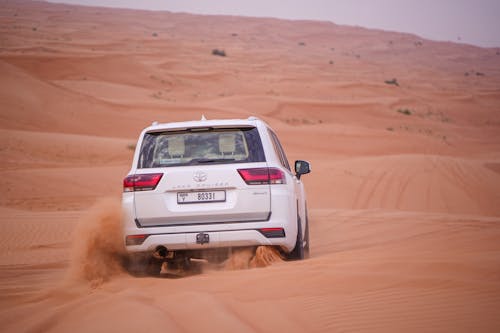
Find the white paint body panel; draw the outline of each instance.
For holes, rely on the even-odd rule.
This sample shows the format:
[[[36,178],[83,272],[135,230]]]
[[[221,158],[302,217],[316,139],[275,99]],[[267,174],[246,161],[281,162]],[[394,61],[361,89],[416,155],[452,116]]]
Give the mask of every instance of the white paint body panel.
[[[294,249],[298,228],[297,223],[299,214],[303,233],[305,229],[305,195],[302,183],[286,168],[280,162],[271,141],[267,124],[257,118],[248,120],[218,120],[160,124],[146,128],[139,138],[131,169],[128,175],[152,173],[164,173],[155,190],[147,191],[123,192],[122,202],[125,215],[123,226],[124,235],[149,235],[141,245],[126,246],[129,252],[153,252],[159,246],[163,246],[170,250],[183,250],[222,247],[269,245],[280,246],[286,253]],[[137,168],[143,137],[146,132],[178,129],[182,130],[193,127],[257,127],[265,157],[265,162],[212,164],[208,165],[176,166],[141,169]],[[285,173],[286,184],[256,185],[247,185],[237,170],[243,168],[277,167]],[[177,193],[189,191],[210,191],[211,190],[226,191],[226,198],[224,202],[209,202],[182,204],[177,203]],[[262,228],[284,228],[286,237],[267,238],[257,230]],[[196,235],[201,232],[209,234],[210,243],[196,244]],[[207,177],[197,177],[201,172]]]

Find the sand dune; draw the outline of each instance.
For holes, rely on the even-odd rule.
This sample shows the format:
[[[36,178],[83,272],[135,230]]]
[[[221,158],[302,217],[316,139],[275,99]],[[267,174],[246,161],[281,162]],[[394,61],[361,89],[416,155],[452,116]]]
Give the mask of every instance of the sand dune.
[[[216,331],[231,332],[441,331],[445,332],[498,331],[500,299],[500,60],[498,50],[424,40],[418,36],[343,26],[322,22],[210,16],[72,6],[19,0],[0,2],[0,156],[2,163],[0,211],[0,332]],[[119,200],[123,178],[129,168],[137,135],[149,123],[199,119],[203,113],[207,118],[263,117],[278,133],[291,161],[304,158],[312,163],[313,173],[304,177],[310,215],[311,259],[301,262],[284,262],[264,247],[253,260],[248,253],[240,253],[223,268],[203,264],[180,279],[166,273],[160,278],[130,276],[122,270]],[[211,55],[214,48],[226,50],[226,58]]]
[[[84,284],[52,284],[46,291],[21,294],[15,286],[3,284],[4,300],[20,304],[3,313],[2,321],[7,329],[64,331],[78,324],[78,331],[105,330],[114,325],[128,331],[135,327],[146,327],[151,331],[164,331],[167,326],[174,331],[193,330],[212,327],[225,331],[233,329],[271,331],[284,327],[293,331],[364,330],[442,330],[468,331],[472,328],[489,331],[499,326],[495,308],[500,300],[495,279],[498,273],[497,258],[494,254],[500,234],[497,218],[490,219],[479,217],[383,211],[325,210],[313,212],[315,246],[313,258],[306,262],[280,263],[267,268],[239,271],[207,272],[199,276],[173,280],[169,279],[135,278],[122,274],[92,290]],[[47,285],[47,280],[63,281],[63,268],[35,265],[27,266],[4,266],[5,280],[17,276],[26,284],[40,277],[39,286]],[[30,321],[18,321],[28,306],[30,310]],[[123,313],[134,314],[124,318]],[[136,318],[144,322],[139,326]],[[58,311],[46,311],[54,307]]]
[[[325,206],[330,204],[340,208],[369,209],[396,209],[400,210],[467,214],[472,215],[499,216],[499,198],[500,178],[480,161],[469,161],[462,159],[432,155],[389,155],[380,157],[366,157],[336,161],[333,166],[321,171],[330,175],[328,179],[321,180],[324,186],[331,189],[330,194],[327,198],[318,193],[312,193],[313,201],[319,201]]]

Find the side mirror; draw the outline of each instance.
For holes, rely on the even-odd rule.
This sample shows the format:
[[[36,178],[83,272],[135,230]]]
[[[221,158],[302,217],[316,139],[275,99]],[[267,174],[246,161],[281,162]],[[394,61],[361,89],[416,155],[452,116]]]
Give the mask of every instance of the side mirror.
[[[296,162],[295,160],[295,171],[297,179],[300,179],[301,175],[310,173],[311,172],[311,168],[309,162],[301,160],[297,160]]]

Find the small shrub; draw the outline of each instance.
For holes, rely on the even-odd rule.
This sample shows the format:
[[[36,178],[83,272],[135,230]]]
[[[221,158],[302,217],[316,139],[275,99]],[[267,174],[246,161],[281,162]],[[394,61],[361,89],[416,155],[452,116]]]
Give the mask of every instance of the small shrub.
[[[32,27],[32,31],[37,31],[37,27]]]
[[[153,32],[152,35],[153,37],[157,37],[159,35],[155,32]]]
[[[131,150],[135,150],[136,146],[136,144],[134,143],[129,144],[127,145],[127,149]]]
[[[476,76],[485,76],[485,74],[481,72],[476,72]]]
[[[334,63],[333,59],[332,61],[331,59],[329,62],[330,65],[333,65]]]
[[[412,111],[408,109],[398,109],[397,112],[405,115],[411,115],[412,113]]]
[[[306,43],[304,42],[299,42],[298,45],[301,46],[306,46]]]
[[[386,80],[385,83],[389,85],[392,85],[399,86],[399,84],[396,78],[391,79],[393,80]]]
[[[226,54],[224,50],[214,49],[212,51],[212,55],[220,56],[222,57],[226,57]]]

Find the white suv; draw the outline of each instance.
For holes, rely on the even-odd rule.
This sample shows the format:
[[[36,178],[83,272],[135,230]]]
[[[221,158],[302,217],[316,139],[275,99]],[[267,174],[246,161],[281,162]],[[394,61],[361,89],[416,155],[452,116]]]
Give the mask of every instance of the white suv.
[[[295,174],[291,170],[284,151],[275,133],[264,121],[252,117],[244,120],[207,120],[161,124],[155,123],[142,131],[135,152],[131,170],[124,180],[122,202],[125,213],[123,225],[126,248],[130,258],[129,269],[137,274],[141,269],[150,274],[159,274],[165,260],[170,266],[189,265],[191,259],[224,260],[233,248],[245,247],[274,246],[288,259],[305,259],[309,253],[309,237],[306,198],[301,176],[310,172],[309,162],[299,160],[295,162]]]

